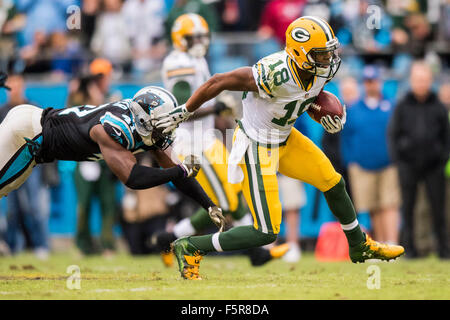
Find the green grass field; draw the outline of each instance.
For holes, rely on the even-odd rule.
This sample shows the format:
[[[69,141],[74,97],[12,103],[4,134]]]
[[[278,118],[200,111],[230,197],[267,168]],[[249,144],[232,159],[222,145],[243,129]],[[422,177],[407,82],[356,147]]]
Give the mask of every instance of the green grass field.
[[[261,267],[252,267],[245,256],[207,256],[202,262],[201,271],[204,281],[188,281],[181,279],[175,267],[165,268],[157,255],[136,258],[125,254],[121,254],[109,259],[101,257],[77,258],[74,253],[65,254],[54,254],[48,261],[40,261],[30,254],[24,254],[13,257],[0,257],[0,299],[145,299],[174,300],[183,299],[236,300],[328,299],[450,299],[450,262],[443,262],[434,257],[410,261],[402,258],[395,262],[356,264],[348,262],[329,263],[317,262],[311,253],[305,253],[298,264],[292,265],[279,260],[271,262]],[[71,265],[79,266],[81,274],[81,289],[67,289],[67,280],[70,275],[66,269]],[[366,283],[373,283],[374,275],[369,279],[368,268],[371,264],[379,267],[380,289],[369,289]]]

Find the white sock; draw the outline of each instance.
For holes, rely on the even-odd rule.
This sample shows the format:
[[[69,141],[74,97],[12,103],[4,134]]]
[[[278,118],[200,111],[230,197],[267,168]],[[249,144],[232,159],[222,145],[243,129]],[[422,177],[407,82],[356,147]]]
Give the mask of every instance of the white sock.
[[[175,236],[178,238],[185,236],[188,236],[196,234],[196,230],[194,228],[191,223],[190,218],[184,218],[175,225],[173,231]]]
[[[252,225],[253,223],[253,218],[251,214],[249,213],[245,214],[240,220],[235,220],[233,223],[234,228],[235,227],[242,226]]]

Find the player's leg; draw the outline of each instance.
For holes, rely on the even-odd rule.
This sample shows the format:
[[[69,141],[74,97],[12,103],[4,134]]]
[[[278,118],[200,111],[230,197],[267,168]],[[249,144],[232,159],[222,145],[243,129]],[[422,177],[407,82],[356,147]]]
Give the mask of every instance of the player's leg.
[[[0,148],[1,152],[0,159],[0,198],[7,195],[10,192],[20,187],[30,175],[32,170],[36,163],[34,158],[42,142],[42,128],[40,122],[42,109],[31,105],[20,105],[13,108],[7,115],[0,125]]]
[[[266,245],[275,241],[281,224],[281,205],[278,195],[278,187],[276,175],[276,164],[272,159],[273,152],[268,152],[268,149],[260,146],[256,143],[251,143],[245,155],[245,163],[241,165],[244,173],[244,179],[242,183],[243,192],[248,204],[254,219],[254,224],[251,226],[241,226],[232,228],[228,231],[202,236],[196,236],[178,239],[173,245],[174,253],[176,254],[182,276],[189,279],[199,279],[198,268],[201,257],[209,252],[218,251],[216,252],[247,249]],[[273,159],[277,159],[276,154]]]
[[[329,207],[332,212],[340,222],[349,244],[350,250],[350,257],[353,262],[362,262],[371,258],[388,260],[395,258],[404,253],[404,249],[399,246],[392,246],[381,244],[370,239],[367,235],[363,233],[359,225],[354,207],[346,191],[345,183],[340,174],[335,171],[330,161],[325,155],[313,142],[303,135],[298,130],[293,129],[281,155],[279,169],[281,173],[293,178],[301,180],[314,186],[323,192]]]
[[[225,215],[230,214],[241,215],[237,211],[239,203],[238,189],[229,183],[227,177],[227,162],[228,152],[223,144],[220,140],[216,139],[202,154],[202,167],[196,178],[199,183],[214,203],[221,207]],[[171,265],[171,259],[166,255],[170,248],[170,244],[178,238],[197,234],[205,229],[214,225],[207,212],[204,208],[200,208],[191,216],[183,219],[176,224],[172,232],[159,232],[152,237],[152,241],[161,251],[163,261],[167,266]]]
[[[112,173],[105,163],[100,163],[101,169],[100,177],[97,183],[99,188],[97,193],[100,201],[101,215],[102,221],[100,239],[102,249],[105,256],[111,254],[115,249],[115,239],[113,231],[115,222],[116,204],[116,191],[115,187],[116,185],[114,177]]]
[[[87,255],[97,253],[98,251],[94,243],[90,230],[90,214],[92,198],[96,182],[94,181],[89,181],[84,178],[80,168],[82,169],[83,163],[78,163],[74,173],[74,181],[77,194],[77,228],[75,238],[75,242],[78,248],[82,253]]]

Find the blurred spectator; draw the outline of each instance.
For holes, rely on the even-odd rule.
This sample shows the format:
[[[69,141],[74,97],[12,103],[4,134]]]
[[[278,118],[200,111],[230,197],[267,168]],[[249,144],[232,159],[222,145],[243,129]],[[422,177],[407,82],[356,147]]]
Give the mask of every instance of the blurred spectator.
[[[41,168],[37,167],[20,189],[14,191],[9,194],[7,198],[7,222],[6,239],[9,247],[12,253],[19,253],[23,248],[31,247],[34,251],[37,257],[41,259],[46,259],[49,254],[49,232],[48,227],[50,195],[48,190],[43,182]],[[0,123],[4,119],[9,111],[17,105],[30,103],[26,98],[24,94],[25,88],[25,82],[21,74],[11,74],[8,79],[6,85],[11,88],[8,97],[8,101],[0,110]]]
[[[166,39],[171,42],[171,32],[174,21],[181,15],[187,13],[197,13],[205,19],[208,24],[210,32],[214,32],[218,30],[219,20],[216,12],[212,6],[203,2],[202,0],[176,0],[167,17],[164,24],[165,28]]]
[[[166,186],[163,185],[144,190],[133,190],[126,188],[125,194],[122,203],[122,222],[123,234],[131,254],[136,255],[154,253],[159,253],[159,248],[151,244],[151,238],[154,233],[165,229],[167,220],[167,214],[169,210],[168,202],[169,192]],[[138,163],[142,165],[152,166],[152,160],[149,153],[138,155]]]
[[[220,15],[221,24],[220,31],[228,32],[243,31],[255,31],[259,28],[261,14],[265,4],[269,2],[269,0],[222,0],[217,2],[216,6],[216,10]]]
[[[164,0],[128,0],[123,4],[122,12],[127,28],[131,43],[133,52],[133,70],[139,74],[158,67],[161,62],[162,64],[162,59],[166,52],[166,45],[164,41]]]
[[[77,41],[71,41],[67,34],[63,32],[54,32],[50,37],[51,62],[51,66],[52,72],[56,73],[60,73],[64,75],[68,75],[75,74],[80,67],[83,57],[81,49]]]
[[[13,0],[3,0],[0,9],[0,68],[7,69],[7,65],[8,61],[15,53],[16,38],[16,34],[25,26],[26,20],[25,15],[18,12]]]
[[[441,102],[446,108],[449,113],[450,111],[450,81],[445,82],[444,80],[444,83],[440,86],[438,95]]]
[[[299,230],[300,230],[300,218],[301,220],[300,211],[306,204],[306,195],[302,181],[278,174],[278,181],[283,213],[284,217],[284,221],[286,228],[285,235],[286,233],[286,241],[289,245],[289,249],[283,257],[283,260],[290,263],[297,263],[301,258],[301,250]]]
[[[410,15],[405,16],[402,27],[395,28],[392,32],[393,47],[396,52],[403,51],[410,53],[413,56],[417,58],[424,58],[429,45],[434,38],[431,26],[428,21],[425,15],[419,13],[415,13]]]
[[[342,143],[345,147],[345,155],[349,164],[348,170],[353,202],[357,212],[369,212],[374,239],[385,243],[398,244],[400,193],[397,170],[392,164],[388,154],[387,137],[387,127],[393,111],[393,104],[384,98],[381,91],[382,87],[379,68],[372,66],[366,66],[363,71],[364,89],[364,97],[350,107],[347,112],[347,121],[341,135]]]
[[[450,81],[449,83],[448,81],[443,83],[440,87],[439,92],[439,98],[442,104],[446,107],[450,122]],[[450,160],[449,160],[446,165],[445,173],[446,177],[446,213],[447,225],[449,224],[450,220]]]
[[[91,43],[91,49],[97,56],[105,58],[111,61],[115,65],[128,69],[130,60],[132,57],[132,50],[131,41],[129,35],[129,27],[121,11],[122,7],[122,0],[104,0],[104,10],[97,19],[94,34]]]
[[[78,218],[76,238],[76,244],[82,253],[88,255],[102,252],[104,256],[109,256],[115,251],[115,240],[113,232],[117,208],[116,190],[115,188],[117,180],[104,161],[94,162],[87,161],[85,162],[78,162],[74,175],[75,185],[77,190],[78,200]],[[69,95],[68,104],[73,105],[89,104],[94,105],[99,105],[107,102],[111,102],[110,84],[110,80],[113,70],[111,63],[107,59],[96,58],[89,66],[89,75],[87,79],[82,79],[76,89]],[[100,246],[95,242],[91,234],[90,221],[93,197],[98,197],[100,203],[101,219],[101,223]],[[115,95],[115,98],[121,98]]]
[[[285,33],[287,28],[291,22],[300,17],[304,6],[307,0],[271,0],[266,6],[263,11],[259,28],[258,33],[262,39],[267,39],[273,37],[283,46],[285,45]]]
[[[324,131],[322,138],[322,149],[330,160],[336,171],[342,175],[346,183],[346,188],[347,192],[351,197],[350,181],[348,178],[348,162],[347,158],[348,152],[341,142],[341,132],[333,134]],[[352,77],[346,77],[340,81],[339,88],[342,101],[348,110],[358,101],[360,93],[359,92],[359,85],[356,79]]]
[[[34,34],[33,39],[31,43],[21,48],[20,53],[20,57],[24,63],[24,73],[38,73],[47,72],[51,70],[51,65],[49,47],[49,40],[48,35],[44,32],[40,30],[36,30]]]
[[[382,51],[387,48],[391,44],[390,33],[392,22],[389,15],[385,15],[383,2],[375,0],[364,0],[356,1],[350,0],[345,2],[343,12],[343,17],[345,21],[345,25],[337,35],[342,45],[352,44],[359,52],[368,53],[374,53]],[[375,15],[370,6],[375,6],[378,13]]]
[[[401,242],[405,248],[406,255],[412,258],[417,257],[418,253],[414,241],[414,220],[413,215],[417,191],[417,186],[420,181],[424,181],[433,217],[433,227],[437,242],[438,253],[441,258],[449,258],[449,249],[445,217],[445,184],[444,167],[449,157],[450,141],[448,113],[431,88],[433,77],[430,67],[422,61],[416,61],[411,68],[410,80],[411,90],[396,106],[390,126],[390,133],[391,155],[398,166],[402,197],[402,218]]]
[[[47,36],[52,33],[58,31],[63,32],[67,31],[66,21],[68,17],[67,8],[72,5],[78,5],[80,1],[74,0],[60,0],[56,1],[52,0],[16,0],[15,3],[19,12],[26,14],[26,24],[23,30],[21,38],[19,42],[20,47],[32,44],[34,42],[36,30]]]
[[[100,13],[101,5],[102,0],[83,0],[81,10],[81,29],[82,31],[80,35],[81,37],[81,43],[84,48],[89,49],[92,38],[95,30],[96,22],[97,18]]]

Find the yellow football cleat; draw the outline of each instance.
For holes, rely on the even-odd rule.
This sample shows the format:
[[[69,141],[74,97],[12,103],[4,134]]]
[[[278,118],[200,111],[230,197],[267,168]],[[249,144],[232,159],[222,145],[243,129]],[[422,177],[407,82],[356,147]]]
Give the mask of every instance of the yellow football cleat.
[[[360,262],[364,262],[369,259],[391,260],[403,255],[405,251],[403,247],[398,245],[393,245],[383,244],[376,241],[371,238],[366,233],[366,241],[355,247],[350,247],[350,255],[351,261],[355,263]]]
[[[172,252],[168,251],[163,251],[162,253],[161,251],[161,256],[163,263],[166,267],[172,267],[174,263],[174,254]]]
[[[190,242],[188,237],[177,239],[172,245],[172,250],[176,257],[178,262],[179,268],[181,275],[184,279],[193,280],[202,280],[199,274],[199,268],[200,262],[203,257],[203,253],[199,250]]]
[[[270,254],[274,259],[279,258],[285,255],[289,249],[290,247],[288,243],[285,243],[280,245],[272,247],[270,250]]]

